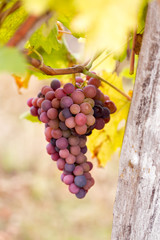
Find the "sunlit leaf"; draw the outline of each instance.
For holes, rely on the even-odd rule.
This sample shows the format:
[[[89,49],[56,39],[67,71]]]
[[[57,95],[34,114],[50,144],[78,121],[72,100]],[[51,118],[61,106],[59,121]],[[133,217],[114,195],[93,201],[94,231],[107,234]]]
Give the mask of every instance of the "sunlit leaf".
[[[117,110],[114,114],[111,115],[111,119],[110,122],[105,125],[104,129],[100,130],[94,130],[92,134],[89,137],[88,143],[88,147],[91,152],[93,156],[97,158],[99,165],[104,167],[106,165],[107,161],[109,161],[114,153],[119,149],[117,148],[121,148],[127,117],[130,105],[130,102],[123,96],[117,92],[112,88],[103,82],[102,85],[101,89],[105,94],[109,96],[111,100],[116,104]],[[122,79],[116,76],[118,75],[114,74],[107,74],[105,71],[103,74],[103,78],[107,80],[120,89],[124,91],[122,83]]]
[[[36,122],[41,123],[38,118],[38,117],[33,116],[29,113],[31,112],[24,112],[24,113],[20,115],[20,119],[25,119],[32,122]]]

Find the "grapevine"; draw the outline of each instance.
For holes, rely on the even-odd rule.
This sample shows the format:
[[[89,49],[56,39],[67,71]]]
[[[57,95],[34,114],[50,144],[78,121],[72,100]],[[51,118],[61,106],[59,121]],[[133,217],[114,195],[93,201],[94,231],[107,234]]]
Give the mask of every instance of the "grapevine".
[[[94,165],[89,161],[85,155],[87,151],[87,145],[86,147],[87,138],[92,132],[94,129],[101,130],[110,120],[110,114],[113,114],[116,110],[116,106],[107,95],[104,95],[99,89],[101,82],[100,80],[86,75],[86,79],[85,81],[80,77],[75,78],[76,82],[75,86],[71,83],[66,83],[62,88],[60,81],[56,79],[52,80],[50,86],[44,86],[35,98],[30,98],[27,103],[30,108],[30,112],[33,116],[38,117],[39,120],[45,124],[45,138],[48,143],[46,147],[47,152],[56,163],[59,170],[63,171],[61,175],[61,179],[68,187],[70,192],[80,199],[84,198],[89,189],[94,185],[94,180],[90,173]]]

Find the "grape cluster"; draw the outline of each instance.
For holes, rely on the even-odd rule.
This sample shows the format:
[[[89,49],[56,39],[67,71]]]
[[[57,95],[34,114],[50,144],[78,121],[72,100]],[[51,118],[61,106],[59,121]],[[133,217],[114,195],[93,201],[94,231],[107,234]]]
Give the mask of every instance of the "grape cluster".
[[[33,116],[37,116],[39,120],[45,124],[45,136],[48,143],[46,147],[47,153],[51,155],[51,159],[57,163],[57,168],[62,171],[61,180],[68,186],[71,193],[75,194],[77,198],[83,198],[91,187],[94,185],[94,180],[89,172],[93,167],[92,163],[88,161],[85,155],[87,151],[86,140],[87,142],[87,136],[91,134],[94,129],[103,129],[105,125],[110,119],[110,113],[114,113],[116,111],[116,107],[112,101],[97,88],[100,86],[100,80],[87,76],[85,81],[80,77],[76,77],[76,86],[70,83],[66,83],[62,88],[59,80],[55,79],[51,82],[50,86],[44,86],[41,90],[37,97],[28,99],[27,103],[30,108],[30,112]]]

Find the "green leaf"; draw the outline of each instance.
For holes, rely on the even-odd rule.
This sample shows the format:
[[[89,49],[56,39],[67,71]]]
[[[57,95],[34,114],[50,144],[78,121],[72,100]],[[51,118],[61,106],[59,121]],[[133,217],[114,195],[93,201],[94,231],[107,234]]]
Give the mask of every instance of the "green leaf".
[[[36,122],[41,123],[38,118],[39,117],[32,116],[29,111],[25,112],[24,113],[20,115],[20,119],[25,119],[32,122]]]
[[[8,16],[7,17],[2,25],[0,29],[0,44],[2,45],[8,42],[11,37],[12,37],[14,33],[21,24],[25,19],[27,16],[27,14],[23,7],[21,7],[14,12]],[[14,0],[13,2],[15,2]]]
[[[60,46],[60,44],[57,38],[58,33],[56,24],[55,23],[55,19],[51,18],[48,23],[44,23],[31,37],[29,41],[31,46],[32,46],[36,49],[40,48],[40,47],[48,54],[50,54],[52,50],[53,49],[58,50]]]
[[[1,49],[0,47],[0,71],[2,72],[17,73],[21,74],[25,72],[27,66],[26,61],[24,57],[17,49],[13,48],[2,47]]]

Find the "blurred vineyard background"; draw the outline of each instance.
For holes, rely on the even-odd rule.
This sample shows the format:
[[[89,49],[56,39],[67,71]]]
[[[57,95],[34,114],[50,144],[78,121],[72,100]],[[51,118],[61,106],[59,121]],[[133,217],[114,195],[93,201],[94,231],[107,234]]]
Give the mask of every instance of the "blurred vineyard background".
[[[45,149],[46,143],[43,132],[43,125],[38,123],[32,123],[26,120],[22,120],[18,117],[25,111],[28,110],[26,102],[29,97],[37,95],[38,90],[48,81],[38,81],[34,78],[31,79],[28,90],[22,90],[22,95],[17,94],[17,88],[12,77],[2,73],[0,76],[1,85],[0,90],[0,124],[1,128],[0,137],[0,240],[86,240],[90,239],[95,240],[109,240],[111,235],[112,213],[116,189],[118,173],[118,159],[117,155],[112,161],[108,162],[105,168],[97,168],[97,163],[93,159],[94,167],[92,173],[95,179],[95,186],[90,190],[85,199],[80,200],[70,193],[65,185],[61,182],[60,177],[61,173],[57,169],[56,164],[50,158]]]

